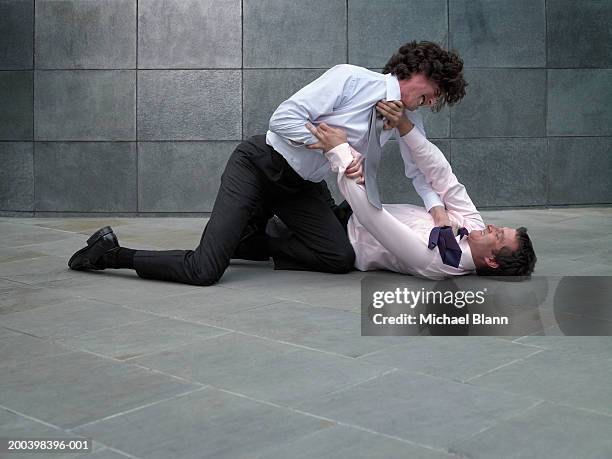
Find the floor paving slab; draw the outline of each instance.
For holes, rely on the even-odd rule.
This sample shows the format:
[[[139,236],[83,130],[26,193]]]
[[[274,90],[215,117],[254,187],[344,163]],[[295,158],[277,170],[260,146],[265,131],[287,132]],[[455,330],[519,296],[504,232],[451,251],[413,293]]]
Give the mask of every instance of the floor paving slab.
[[[88,235],[105,226],[111,226],[115,229],[124,225],[129,224],[130,220],[119,219],[115,218],[41,218],[39,219],[34,219],[33,224],[38,227],[56,229],[74,233],[79,233],[78,235],[82,240],[82,235]]]
[[[280,293],[275,293],[276,297],[282,300],[287,300],[321,306],[329,308],[359,313],[361,309],[361,290],[358,283],[356,287],[354,280],[351,279],[344,283],[328,287],[304,290],[296,290],[292,292]]]
[[[40,251],[35,251],[37,250],[27,246],[24,248],[18,248],[6,247],[0,248],[0,263],[4,263],[23,260],[31,260],[37,258],[43,257],[50,254]],[[43,243],[42,245],[46,246],[51,243]]]
[[[337,393],[299,404],[295,408],[352,425],[358,426],[434,448],[446,448],[458,441],[495,424],[500,420],[519,413],[538,403],[537,399],[515,395],[507,392],[487,390],[469,385],[424,375],[412,374],[400,370]]]
[[[97,451],[90,454],[86,454],[82,456],[77,454],[76,458],[85,457],[88,459],[121,459],[130,458],[130,456],[123,454],[119,452],[108,449],[101,449]],[[71,455],[68,459],[72,459]]]
[[[469,383],[476,386],[515,393],[548,401],[584,409],[588,409],[612,416],[612,356],[586,358],[581,355],[573,355],[552,351],[544,351],[500,368],[474,379]]]
[[[156,316],[140,311],[136,311],[120,306],[82,298],[68,299],[61,303],[29,310],[2,315],[2,325],[8,328],[37,336],[43,338],[57,339],[66,338],[134,322],[140,322],[156,318]]]
[[[211,324],[257,336],[265,337],[339,354],[354,357],[390,346],[401,341],[402,337],[367,337],[361,336],[361,320],[360,315],[354,313],[293,302],[281,302],[221,317],[213,317],[207,322]]]
[[[593,336],[589,337],[581,336],[528,336],[519,338],[517,341],[521,343],[533,345],[550,350],[567,354],[571,357],[582,358],[592,358],[599,359],[612,358],[612,336]]]
[[[365,276],[392,282],[406,281],[407,276],[386,272],[352,272],[346,275],[274,270],[272,262],[233,261],[216,287],[202,287],[141,279],[132,271],[77,272],[67,269],[67,260],[97,228],[111,224],[123,244],[145,249],[194,248],[208,219],[204,218],[28,218],[0,217],[0,364],[0,436],[12,429],[37,433],[46,429],[79,430],[94,438],[97,450],[88,456],[99,459],[123,457],[199,458],[204,457],[308,458],[481,457],[609,457],[610,449],[612,338],[580,336],[476,337],[362,337],[360,333],[360,282]],[[548,295],[538,310],[546,334],[587,331],[603,327],[578,310],[558,326],[552,299],[560,276],[612,275],[612,207],[517,209],[483,212],[485,221],[508,226],[527,225],[539,258],[535,273],[550,280]]]
[[[48,256],[44,256],[33,259],[23,259],[4,263],[0,263],[0,277],[22,283],[33,285],[40,284],[45,282],[73,278],[78,272],[72,271],[67,268],[67,262],[64,257]]]
[[[140,279],[134,271],[128,270],[88,271],[83,272],[77,271],[70,271],[66,267],[66,271],[74,273],[71,278],[37,284],[42,287],[69,289],[75,296],[117,304],[128,304],[135,301],[151,299],[191,292],[198,290],[202,291],[204,288],[191,285]]]
[[[257,457],[272,446],[297,439],[316,431],[332,427],[334,423],[300,414],[284,408],[272,406],[211,388],[205,388],[186,395],[79,428],[75,429],[76,433],[93,437],[105,444],[139,457],[151,459],[186,458],[244,459]]]
[[[10,371],[7,367],[25,362],[29,362],[35,365],[38,360],[72,352],[72,350],[45,340],[28,335],[22,334],[16,334],[13,336],[9,336],[0,341],[0,354],[2,358],[0,361],[0,371]]]
[[[260,455],[257,459],[371,459],[375,458],[396,459],[416,458],[421,459],[449,459],[458,457],[445,452],[429,449],[395,438],[341,425],[317,431],[291,442],[279,445]]]
[[[11,222],[10,219],[2,218],[0,221],[0,234],[2,234],[2,238],[0,238],[0,247],[18,247],[28,245],[33,243],[50,242],[68,238],[72,236],[71,232],[41,228],[27,223],[19,224]]]
[[[425,336],[421,337],[405,337],[404,342],[358,358],[362,360],[384,364],[411,372],[418,372],[450,379],[462,382],[539,351],[538,347],[524,346],[519,344],[490,337],[447,337],[443,340],[438,337]],[[473,358],[478,355],[478,359]]]
[[[612,334],[612,320],[606,320],[598,318],[594,318],[574,315],[553,310],[550,309],[551,323],[546,326],[542,330],[532,334],[534,336],[567,336],[565,337],[579,336],[585,338],[593,336],[603,336]],[[546,315],[546,310],[542,312]]]
[[[141,368],[81,352],[73,352],[37,360],[36,366],[27,361],[11,366],[9,371],[0,371],[0,405],[62,428],[71,428],[109,416],[197,389],[202,385],[188,383]]]
[[[118,326],[59,340],[57,343],[73,349],[88,351],[118,360],[125,360],[151,353],[173,348],[188,343],[228,333],[224,330],[203,325],[178,320],[163,318],[155,318],[145,321]]]
[[[312,291],[328,287],[342,286],[354,279],[354,276],[313,272],[273,270],[270,263],[262,262],[258,263],[254,262],[238,261],[232,263],[218,285],[228,288],[250,292],[265,293],[280,296]]]
[[[19,287],[24,285],[24,284],[6,279],[0,278],[0,292],[12,291],[15,287]]]
[[[10,290],[0,292],[0,314],[6,314],[14,312],[26,311],[32,309],[54,305],[62,303],[66,301],[79,298],[70,291],[65,289],[53,289],[14,283]]]
[[[500,422],[491,428],[465,441],[452,446],[450,450],[461,457],[478,458],[501,458],[516,459],[528,457],[566,459],[599,459],[612,457],[612,417],[547,403],[543,403],[510,419]]]
[[[81,438],[85,439],[88,437],[82,436],[78,436],[73,433],[48,424],[21,415],[0,407],[0,438],[22,439],[47,438],[45,439],[55,438],[74,439]],[[104,450],[104,446],[97,442],[93,441],[91,447],[92,452],[80,454],[76,453],[52,453],[48,452],[24,453],[3,453],[3,458],[12,459],[40,459],[41,457],[55,459],[72,459],[85,457],[99,459],[106,457],[103,455],[98,455]],[[107,456],[111,459],[114,456]]]
[[[10,338],[13,337],[21,335],[19,332],[5,328],[6,327],[0,327],[0,339]]]
[[[211,286],[205,288],[193,289],[186,292],[164,297],[131,300],[123,303],[129,307],[161,315],[195,321],[205,321],[214,316],[218,317],[252,309],[257,307],[282,301],[273,296],[272,292],[262,293],[250,292],[246,294],[242,291],[216,286]]]
[[[368,380],[389,371],[390,367],[375,363],[358,362],[354,359],[313,351],[267,340],[233,333],[204,341],[196,342],[182,347],[136,359],[135,362],[146,367],[234,392],[241,393],[253,398],[283,404],[293,403],[322,396]],[[325,375],[325,377],[312,377],[315,375]]]
[[[24,251],[24,253],[31,253],[35,254],[40,253],[61,258],[64,260],[63,266],[67,267],[68,261],[73,253],[86,245],[86,241],[87,237],[81,236],[74,234],[70,234],[70,236],[59,240],[48,242],[37,242],[29,244],[13,250]]]

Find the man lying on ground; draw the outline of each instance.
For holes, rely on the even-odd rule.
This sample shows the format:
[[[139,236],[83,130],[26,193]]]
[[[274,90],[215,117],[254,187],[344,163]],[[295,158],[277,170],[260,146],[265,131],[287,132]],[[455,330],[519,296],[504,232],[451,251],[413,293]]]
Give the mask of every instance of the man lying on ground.
[[[323,150],[337,176],[339,188],[354,212],[348,223],[347,232],[356,255],[355,265],[358,270],[365,271],[382,269],[434,279],[438,279],[474,273],[481,275],[512,276],[526,276],[532,273],[536,261],[536,257],[526,228],[522,227],[516,229],[485,224],[481,216],[468,195],[465,188],[453,173],[450,165],[440,150],[415,128],[408,118],[402,116],[398,126],[401,142],[405,142],[411,153],[412,159],[445,205],[452,227],[439,228],[434,226],[434,221],[424,208],[406,204],[386,204],[379,210],[368,201],[362,178],[352,179],[343,173],[358,153],[348,144],[346,135],[342,129],[334,128],[322,123],[316,127],[309,123],[307,127],[319,140],[309,148]],[[396,109],[392,103],[380,102],[382,115],[389,116],[391,111]]]

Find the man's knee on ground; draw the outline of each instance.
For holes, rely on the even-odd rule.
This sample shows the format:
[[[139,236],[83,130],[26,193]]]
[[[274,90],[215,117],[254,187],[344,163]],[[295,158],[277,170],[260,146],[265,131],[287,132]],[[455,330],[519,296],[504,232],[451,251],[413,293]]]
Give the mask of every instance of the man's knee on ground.
[[[198,286],[210,286],[218,282],[223,275],[223,271],[219,272],[215,269],[203,269],[199,266],[187,265],[186,270],[187,275],[190,284]]]
[[[212,276],[199,273],[201,274],[196,274],[190,277],[190,284],[198,286],[210,286],[218,282],[221,276]]]
[[[354,268],[355,260],[355,253],[352,246],[349,244],[340,248],[331,256],[327,260],[329,268],[329,272],[341,274],[350,272]]]

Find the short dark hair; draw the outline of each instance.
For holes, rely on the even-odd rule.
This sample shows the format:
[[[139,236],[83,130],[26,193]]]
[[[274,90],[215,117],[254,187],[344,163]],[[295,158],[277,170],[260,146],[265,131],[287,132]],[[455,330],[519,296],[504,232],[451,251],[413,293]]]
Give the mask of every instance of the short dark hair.
[[[403,45],[389,60],[383,70],[384,74],[391,73],[401,80],[410,78],[413,73],[423,73],[426,78],[437,84],[441,91],[439,103],[431,109],[438,112],[445,104],[451,106],[459,102],[465,95],[465,89],[468,85],[462,74],[463,62],[456,52],[443,49],[440,45],[427,41],[418,42],[413,41]]]
[[[532,244],[525,227],[521,227],[517,228],[518,250],[512,251],[507,245],[494,254],[495,260],[498,264],[498,268],[493,268],[486,266],[480,267],[476,269],[477,275],[492,276],[516,276],[527,277],[533,272],[535,264],[537,260]]]

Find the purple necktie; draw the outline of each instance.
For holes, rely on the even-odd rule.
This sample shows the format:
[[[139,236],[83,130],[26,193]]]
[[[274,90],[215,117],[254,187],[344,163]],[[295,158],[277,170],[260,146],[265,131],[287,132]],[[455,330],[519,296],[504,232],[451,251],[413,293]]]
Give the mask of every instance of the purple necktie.
[[[452,227],[448,226],[444,226],[442,227],[434,227],[430,233],[428,249],[432,250],[437,246],[439,250],[441,258],[444,264],[458,268],[460,261],[462,252],[453,233]],[[460,240],[461,239],[468,234],[467,229],[463,227],[459,229]]]

